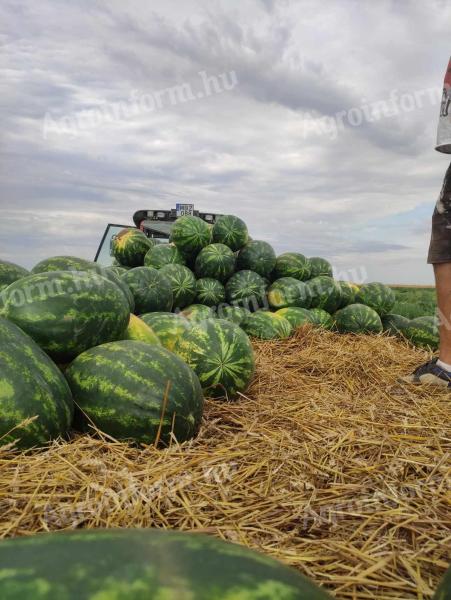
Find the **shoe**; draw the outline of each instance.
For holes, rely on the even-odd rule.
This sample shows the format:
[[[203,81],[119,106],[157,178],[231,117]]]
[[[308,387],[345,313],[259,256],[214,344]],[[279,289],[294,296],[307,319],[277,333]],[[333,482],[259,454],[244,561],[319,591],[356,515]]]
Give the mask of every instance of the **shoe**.
[[[434,359],[417,368],[411,375],[399,378],[399,382],[420,385],[433,385],[451,388],[451,372],[446,371],[444,370],[436,364],[438,359],[434,357]]]

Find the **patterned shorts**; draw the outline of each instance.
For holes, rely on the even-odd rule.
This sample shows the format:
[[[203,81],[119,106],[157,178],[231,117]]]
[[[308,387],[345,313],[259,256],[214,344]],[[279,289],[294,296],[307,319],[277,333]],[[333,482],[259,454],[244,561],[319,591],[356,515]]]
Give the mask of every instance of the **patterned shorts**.
[[[428,257],[428,263],[433,264],[440,263],[451,262],[451,163],[446,173],[442,189],[432,217],[432,231]]]

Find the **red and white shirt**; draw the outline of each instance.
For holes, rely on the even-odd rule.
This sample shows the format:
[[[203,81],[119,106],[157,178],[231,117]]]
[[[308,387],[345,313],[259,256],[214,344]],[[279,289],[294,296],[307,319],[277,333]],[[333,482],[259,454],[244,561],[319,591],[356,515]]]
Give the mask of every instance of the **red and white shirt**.
[[[451,57],[445,75],[442,99],[440,110],[440,114],[438,128],[436,150],[446,153],[451,153]]]

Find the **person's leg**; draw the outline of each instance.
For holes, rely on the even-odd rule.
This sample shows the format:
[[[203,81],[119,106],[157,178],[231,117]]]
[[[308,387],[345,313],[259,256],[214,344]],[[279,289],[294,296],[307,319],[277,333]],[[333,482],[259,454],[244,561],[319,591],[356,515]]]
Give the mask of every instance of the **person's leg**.
[[[437,302],[439,311],[440,327],[440,342],[439,359],[445,363],[451,364],[451,263],[446,263],[434,264],[434,270],[436,285]]]

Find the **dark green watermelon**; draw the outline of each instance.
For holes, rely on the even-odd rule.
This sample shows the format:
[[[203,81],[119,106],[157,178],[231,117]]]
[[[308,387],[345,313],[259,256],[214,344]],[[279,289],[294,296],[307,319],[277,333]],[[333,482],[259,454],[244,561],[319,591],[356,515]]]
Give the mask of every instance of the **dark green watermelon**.
[[[178,264],[185,265],[186,263],[185,257],[182,254],[174,244],[167,244],[163,243],[161,244],[157,244],[147,252],[144,258],[144,266],[152,267],[158,269],[159,269],[168,264]]]
[[[246,317],[250,314],[249,310],[243,307],[233,306],[224,304],[217,307],[217,318],[224,319],[230,321],[238,325],[240,325]]]
[[[60,370],[36,343],[12,322],[0,317],[0,445],[16,442],[17,447],[24,449],[34,446],[41,446],[53,439],[66,434],[71,426],[73,414],[73,402],[70,390]],[[21,423],[34,417],[33,421],[19,428]],[[0,563],[0,573],[4,566]],[[4,597],[0,589],[0,597]]]
[[[147,253],[155,244],[155,240],[146,236],[143,232],[138,229],[130,228],[125,228],[112,238],[112,250],[114,258],[122,265],[132,267],[143,266],[144,262],[144,258]]]
[[[224,244],[234,251],[239,251],[249,240],[247,225],[238,217],[231,215],[223,215],[218,217],[212,229],[212,236],[213,242]]]
[[[170,264],[161,268],[159,272],[169,279],[173,294],[173,309],[182,309],[190,304],[195,300],[197,293],[196,278],[190,269],[186,266],[175,264]]]
[[[355,303],[356,293],[357,295],[358,290],[357,286],[347,281],[337,281],[336,283],[340,286],[341,298],[340,304],[338,308],[343,308],[351,304]]]
[[[274,250],[270,244],[264,241],[253,240],[247,243],[239,252],[236,266],[237,270],[249,270],[257,273],[263,277],[269,277],[271,274],[276,264],[276,255]]]
[[[201,534],[159,529],[95,529],[46,533],[3,540],[0,544],[0,564],[2,568],[0,582],[0,597],[4,600],[331,600],[330,596],[295,570],[269,557],[242,546]]]
[[[287,277],[291,277],[303,281],[310,279],[311,275],[311,268],[309,260],[302,254],[294,252],[288,252],[277,256],[275,267],[274,266],[273,278],[276,279]]]
[[[2,260],[0,260],[0,292],[7,287],[12,283],[30,274],[28,271],[20,266],[10,262]]]
[[[211,243],[211,228],[207,223],[198,217],[189,215],[185,215],[177,219],[172,227],[170,241],[186,256],[195,256],[206,246]]]
[[[321,276],[318,276],[308,281],[307,285],[311,295],[311,308],[320,308],[330,313],[335,312],[340,304],[341,300],[341,289],[337,282],[330,277],[325,275]]]
[[[262,339],[268,340],[277,339],[283,339],[289,337],[293,330],[290,322],[279,314],[266,311],[260,310],[250,314],[245,318],[241,324],[241,326],[248,335]]]
[[[224,283],[229,279],[234,272],[235,268],[236,259],[235,255],[230,248],[223,244],[215,243],[207,246],[200,251],[195,261],[195,272],[198,278],[206,277],[216,279]]]
[[[410,321],[409,319],[401,315],[388,313],[381,318],[384,332],[386,331],[392,335],[403,336],[405,328],[409,325]]]
[[[236,397],[239,392],[244,392],[249,385],[253,376],[255,365],[253,350],[248,337],[240,327],[229,321],[218,319],[207,319],[200,323],[194,323],[191,329],[177,341],[174,351],[188,364],[192,367],[199,377],[202,386],[208,396],[232,399]]]
[[[211,306],[217,306],[225,301],[225,288],[223,284],[215,279],[211,278],[199,278],[196,283],[196,290],[197,292],[196,299],[199,303]]]
[[[439,331],[439,326],[437,318],[433,316],[426,317],[418,317],[410,320],[403,333],[408,340],[413,344],[421,348],[434,350],[438,349],[440,340]]]
[[[434,595],[432,600],[451,600],[451,565],[445,573]]]
[[[185,308],[180,314],[186,318],[190,321],[194,321],[198,322],[206,319],[215,317],[215,313],[213,308],[207,305],[199,304],[192,304]]]
[[[159,270],[149,267],[143,267],[130,268],[121,278],[127,284],[130,289],[134,299],[135,305],[135,313],[140,314],[156,311],[171,311],[173,303],[173,295],[171,283],[167,277]]]
[[[112,272],[119,277],[120,277],[130,269],[129,267],[125,267],[117,265],[110,265],[112,266],[105,267],[105,271],[109,271]]]
[[[359,303],[355,303],[337,311],[334,315],[335,324],[338,330],[342,333],[381,333],[383,330],[382,322],[377,312],[368,306]]]
[[[29,335],[58,363],[66,363],[88,348],[121,338],[128,324],[130,311],[129,305],[122,291],[113,283],[93,271],[87,272],[53,271],[28,276],[13,283],[4,292],[4,302],[3,315],[17,325]]]
[[[307,260],[309,260],[310,272],[310,278],[313,278],[324,275],[331,277],[333,276],[333,271],[332,266],[326,259],[319,257],[311,257]]]
[[[396,299],[394,291],[383,283],[373,282],[361,286],[356,296],[356,303],[364,304],[372,308],[381,316],[390,313],[390,312],[395,304]]]
[[[304,326],[306,324],[312,323],[312,319],[311,312],[305,308],[297,307],[286,307],[276,311],[276,315],[277,314],[283,317],[289,321],[291,325],[294,329]]]
[[[236,273],[229,279],[225,287],[226,293],[226,301],[235,306],[242,306],[251,310],[256,310],[266,302],[266,287],[265,282],[261,276],[254,272],[249,270],[244,270]]]
[[[309,310],[310,314],[310,318],[313,325],[317,327],[320,327],[324,329],[331,330],[334,325],[334,321],[330,313],[320,308],[313,308]]]
[[[191,328],[191,323],[182,314],[178,314],[165,312],[154,312],[142,315],[140,317],[146,324],[150,326],[161,342],[164,347],[173,352],[173,350],[177,341],[185,332]]]
[[[198,378],[189,366],[173,353],[162,347],[142,342],[125,340],[101,345],[86,351],[75,359],[65,373],[76,404],[80,409],[76,422],[80,430],[88,430],[90,421],[102,431],[116,439],[148,444],[156,444],[158,435],[161,442],[167,444],[170,439],[171,431],[180,443],[196,435],[201,423],[203,408],[203,397]]]
[[[278,279],[277,279],[272,283],[267,292],[268,301],[270,306],[275,309],[296,306],[296,307],[309,308],[311,301],[311,295],[309,287],[303,282],[292,277],[283,277]]]
[[[54,256],[41,261],[34,266],[31,272],[34,274],[56,271],[86,271],[95,268],[96,264],[92,261],[77,257],[71,256]]]

